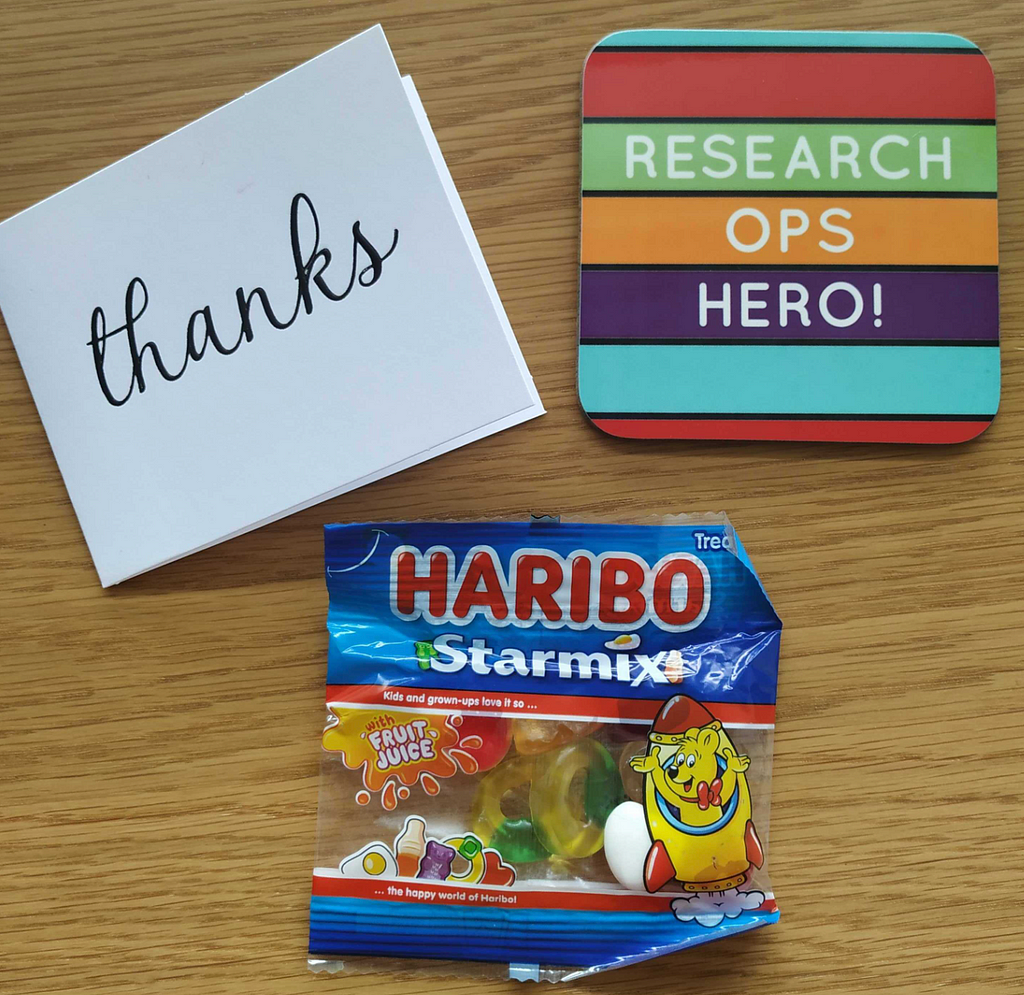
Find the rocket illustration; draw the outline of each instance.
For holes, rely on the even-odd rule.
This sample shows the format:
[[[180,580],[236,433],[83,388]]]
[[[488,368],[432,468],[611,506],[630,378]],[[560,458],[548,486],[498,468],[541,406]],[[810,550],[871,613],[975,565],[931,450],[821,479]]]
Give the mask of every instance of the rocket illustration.
[[[702,704],[682,694],[665,701],[651,729],[646,756],[633,758],[630,766],[644,774],[644,812],[652,844],[644,865],[644,887],[653,893],[675,878],[688,892],[719,892],[737,887],[745,881],[752,866],[761,867],[764,855],[751,816],[751,800],[745,772],[750,764],[749,757],[738,754],[723,727]]]

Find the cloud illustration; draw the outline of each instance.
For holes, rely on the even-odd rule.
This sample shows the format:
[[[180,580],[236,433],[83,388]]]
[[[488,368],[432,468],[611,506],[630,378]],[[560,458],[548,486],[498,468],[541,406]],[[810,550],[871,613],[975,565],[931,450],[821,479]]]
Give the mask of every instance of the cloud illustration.
[[[735,919],[744,911],[750,911],[758,908],[765,901],[765,894],[759,891],[739,892],[736,888],[722,893],[702,894],[677,898],[672,903],[672,909],[677,919],[682,922],[696,921],[700,925],[707,928],[712,928],[718,925],[725,919]]]

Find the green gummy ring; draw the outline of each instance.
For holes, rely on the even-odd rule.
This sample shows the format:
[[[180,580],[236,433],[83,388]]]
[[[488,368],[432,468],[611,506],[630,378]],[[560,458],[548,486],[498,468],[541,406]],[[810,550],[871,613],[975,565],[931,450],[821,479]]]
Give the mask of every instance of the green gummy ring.
[[[505,760],[485,776],[479,783],[472,813],[473,832],[488,846],[498,851],[503,858],[513,863],[527,863],[542,860],[553,854],[573,858],[589,857],[603,846],[603,828],[609,814],[625,797],[618,765],[606,748],[593,739],[587,738],[566,745],[554,751],[534,757],[518,756]],[[530,791],[530,816],[512,819],[505,817],[501,810],[501,800],[509,791],[527,786]],[[582,772],[586,774],[580,807],[574,811],[569,804],[570,784]]]
[[[498,826],[488,844],[500,853],[504,859],[513,863],[529,863],[545,859],[551,854],[539,840],[530,818],[507,819]]]
[[[498,851],[504,859],[513,863],[529,863],[547,858],[550,852],[543,847],[534,830],[532,819],[528,817],[512,819],[506,817],[501,808],[502,801],[508,792],[528,787],[537,771],[532,757],[515,756],[504,760],[484,776],[478,784],[471,817],[472,830],[485,845]]]
[[[601,761],[599,765],[590,768],[587,775],[584,791],[584,812],[586,817],[603,828],[612,810],[625,800],[625,791],[618,765],[607,750],[595,740],[594,745],[598,748]]]

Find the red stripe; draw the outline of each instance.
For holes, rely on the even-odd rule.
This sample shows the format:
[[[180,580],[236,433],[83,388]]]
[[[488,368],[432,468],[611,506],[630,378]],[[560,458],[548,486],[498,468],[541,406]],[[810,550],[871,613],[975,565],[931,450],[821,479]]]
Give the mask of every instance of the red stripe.
[[[764,420],[692,419],[598,419],[592,422],[605,433],[618,437],[642,439],[685,439],[868,442],[934,444],[962,443],[979,435],[992,423],[986,420],[968,421],[909,421],[768,419]]]
[[[471,905],[479,907],[494,907],[536,909],[553,908],[557,909],[624,912],[636,911],[657,913],[669,911],[671,902],[678,894],[641,895],[637,894],[605,894],[590,892],[533,890],[518,887],[505,890],[491,889],[468,885],[448,885],[442,882],[368,879],[319,876],[314,872],[312,882],[312,895],[423,903],[427,901],[421,892],[428,892],[438,897],[433,900],[440,904]],[[757,911],[774,912],[779,909],[773,898],[764,901]],[[491,895],[502,900],[487,900]]]
[[[609,720],[626,719],[652,722],[664,701],[591,696],[526,693],[516,692],[511,696],[518,703],[512,707],[506,704],[507,696],[499,692],[457,689],[429,689],[411,686],[350,685],[327,685],[326,702],[358,703],[386,708],[390,706],[428,711],[469,711],[526,716],[533,715],[548,715],[571,718],[584,717]],[[725,725],[772,725],[775,720],[775,705],[717,702],[704,702],[709,711]]]
[[[684,117],[939,118],[995,118],[994,78],[988,61],[978,54],[766,52],[621,52],[601,50],[592,53],[585,66],[583,95],[585,117]]]
[[[550,908],[615,911],[634,911],[663,912],[669,909],[673,895],[604,894],[588,892],[533,890],[516,888],[499,890],[469,885],[447,884],[443,882],[388,880],[320,876],[314,873],[312,881],[312,895],[317,896],[331,896],[424,903],[424,896],[415,892],[428,892],[438,895],[434,900],[439,904],[470,905],[492,907],[541,909]],[[492,895],[502,901],[485,901],[482,897]]]

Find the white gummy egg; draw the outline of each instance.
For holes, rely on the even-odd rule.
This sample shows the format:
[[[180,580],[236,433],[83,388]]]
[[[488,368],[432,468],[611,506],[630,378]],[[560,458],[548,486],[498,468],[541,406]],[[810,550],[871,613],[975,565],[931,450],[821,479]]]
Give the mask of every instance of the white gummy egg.
[[[644,879],[644,866],[648,852],[652,844],[641,804],[633,801],[626,801],[617,806],[609,815],[604,829],[604,853],[610,869],[621,885],[633,891],[645,892]]]

